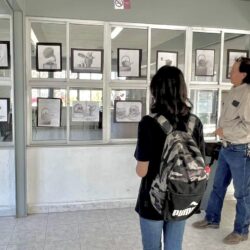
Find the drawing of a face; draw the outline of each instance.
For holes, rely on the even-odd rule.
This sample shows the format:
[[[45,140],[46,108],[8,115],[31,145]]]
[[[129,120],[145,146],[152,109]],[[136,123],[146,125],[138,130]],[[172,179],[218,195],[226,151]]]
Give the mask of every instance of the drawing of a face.
[[[116,111],[116,115],[118,119],[124,119],[126,116],[126,108],[124,107],[117,107]]]
[[[44,49],[43,54],[44,58],[49,59],[45,62],[48,64],[52,64],[56,63],[56,58],[54,54],[54,49],[50,47],[48,47]]]
[[[131,119],[135,119],[139,116],[140,112],[139,107],[136,105],[131,105],[129,109],[129,112],[128,117]]]
[[[41,112],[41,119],[43,124],[48,124],[46,125],[51,124],[51,120],[48,108],[43,108]]]

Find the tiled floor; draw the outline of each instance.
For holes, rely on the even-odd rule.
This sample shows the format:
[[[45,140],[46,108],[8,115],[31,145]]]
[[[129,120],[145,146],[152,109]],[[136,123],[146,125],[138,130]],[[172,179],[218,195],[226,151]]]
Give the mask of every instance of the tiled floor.
[[[137,215],[132,208],[120,209],[97,210],[59,213],[41,214],[31,215],[26,218],[17,219],[8,217],[0,217],[0,250],[140,250],[142,249]],[[226,235],[231,232],[233,222],[235,205],[233,201],[226,201],[223,211],[223,220],[220,229],[214,229],[198,230],[191,227],[192,222],[202,218],[202,215],[195,215],[187,221],[183,246],[183,250],[228,250],[232,249],[243,250],[250,250],[250,241],[243,242],[236,246],[228,246],[222,243],[222,238]]]

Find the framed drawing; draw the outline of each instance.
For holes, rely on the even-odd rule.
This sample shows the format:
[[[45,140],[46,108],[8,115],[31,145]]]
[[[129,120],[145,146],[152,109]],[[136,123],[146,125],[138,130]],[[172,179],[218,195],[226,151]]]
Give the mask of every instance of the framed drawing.
[[[10,98],[0,98],[0,122],[8,122],[8,120],[10,109]]]
[[[37,126],[40,127],[60,127],[61,125],[61,112],[62,100],[59,98],[37,98],[37,102],[38,106],[37,111]]]
[[[138,122],[141,120],[142,114],[142,102],[140,101],[125,101],[115,100],[114,107],[114,122]]]
[[[174,66],[178,66],[178,52],[162,51],[157,51],[156,60],[156,71],[158,71],[158,69],[165,65]]]
[[[75,122],[99,122],[99,102],[93,101],[74,101],[72,107],[72,121]]]
[[[226,74],[226,78],[229,79],[230,79],[230,75],[231,69],[236,59],[238,59],[240,57],[248,57],[249,53],[249,51],[247,50],[240,50],[232,49],[228,49],[227,52],[227,59]]]
[[[214,68],[215,54],[215,50],[211,49],[197,49],[195,53],[195,76],[214,76]]]
[[[71,71],[75,73],[102,73],[103,65],[103,50],[93,49],[82,49],[72,48],[71,51]]]
[[[9,69],[10,67],[10,42],[8,41],[0,41],[0,69]]]
[[[39,71],[48,71],[52,72],[57,71],[61,71],[62,69],[62,44],[60,43],[37,43],[36,46],[36,70]]]
[[[118,77],[140,77],[141,75],[141,63],[142,53],[142,49],[129,49],[119,48],[117,49],[118,59],[117,63],[118,73]]]

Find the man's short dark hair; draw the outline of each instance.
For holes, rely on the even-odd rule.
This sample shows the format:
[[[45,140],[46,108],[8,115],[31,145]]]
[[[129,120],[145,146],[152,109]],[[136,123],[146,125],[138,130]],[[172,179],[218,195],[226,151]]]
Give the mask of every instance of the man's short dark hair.
[[[250,84],[250,58],[244,57],[238,57],[240,58],[236,59],[237,60],[235,61],[240,63],[239,70],[241,72],[243,72],[247,74],[245,78],[243,80],[244,83]]]

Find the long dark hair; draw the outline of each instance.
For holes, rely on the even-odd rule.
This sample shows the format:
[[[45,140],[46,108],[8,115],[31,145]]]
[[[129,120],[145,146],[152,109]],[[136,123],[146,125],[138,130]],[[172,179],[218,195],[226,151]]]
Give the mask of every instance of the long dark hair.
[[[151,93],[153,98],[151,106],[151,112],[159,115],[163,115],[173,123],[178,122],[181,117],[189,116],[192,106],[191,102],[187,99],[187,89],[183,74],[179,68],[172,66],[162,66],[157,72],[152,79],[150,86]]]

